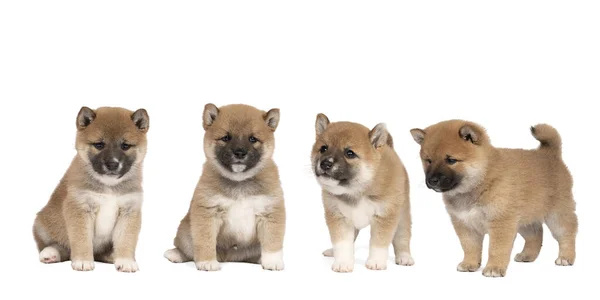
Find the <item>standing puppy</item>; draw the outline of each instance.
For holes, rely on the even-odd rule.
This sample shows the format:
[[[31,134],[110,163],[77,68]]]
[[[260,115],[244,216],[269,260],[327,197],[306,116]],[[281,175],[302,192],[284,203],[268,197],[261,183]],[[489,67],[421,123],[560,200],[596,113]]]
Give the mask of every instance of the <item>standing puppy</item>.
[[[181,222],[174,240],[175,248],[165,252],[165,257],[175,263],[194,261],[198,270],[215,271],[220,269],[219,262],[238,262],[261,263],[263,268],[269,270],[280,270],[284,268],[282,247],[284,238],[286,216],[283,196],[277,168],[272,158],[274,147],[274,133],[279,121],[279,110],[275,109],[265,112],[246,105],[230,105],[218,108],[212,104],[206,104],[203,115],[205,164],[187,214]]]
[[[77,116],[76,155],[69,168],[52,195],[47,205],[38,213],[33,225],[33,233],[38,248],[40,261],[44,263],[62,262],[70,259],[74,270],[85,271],[94,270],[94,261],[113,263],[118,271],[133,272],[139,270],[134,257],[141,223],[142,189],[142,165],[146,152],[146,134],[149,128],[149,118],[147,112],[143,109],[132,112],[126,109],[105,107],[94,110],[83,106]]]
[[[541,250],[543,234],[542,225],[544,221],[559,242],[560,252],[555,264],[562,266],[573,265],[575,258],[575,240],[578,224],[572,192],[572,178],[561,157],[561,139],[557,131],[549,125],[541,124],[531,128],[532,135],[541,143],[537,150],[509,149],[496,148],[492,146],[484,128],[474,123],[460,120],[451,120],[435,124],[423,130],[414,128],[411,133],[416,142],[421,145],[420,153],[428,187],[443,194],[445,205],[464,251],[464,259],[456,268],[462,272],[474,272],[480,268],[482,256],[482,245],[485,233],[489,234],[489,258],[482,274],[487,277],[505,277],[517,231],[525,240],[524,250],[514,257],[516,262],[533,262]]]
[[[321,186],[326,221],[334,248],[323,252],[327,256],[334,256],[333,270],[337,272],[351,272],[354,267],[354,242],[361,228],[371,225],[370,251],[366,267],[373,270],[382,270],[387,268],[388,250],[389,246],[393,242],[397,264],[409,266],[415,264],[410,253],[411,221],[409,195],[409,182],[406,170],[393,148],[392,138],[383,124],[379,124],[371,130],[360,124],[345,122],[330,123],[326,115],[318,114],[316,121],[316,140],[312,152],[312,165],[317,179]]]

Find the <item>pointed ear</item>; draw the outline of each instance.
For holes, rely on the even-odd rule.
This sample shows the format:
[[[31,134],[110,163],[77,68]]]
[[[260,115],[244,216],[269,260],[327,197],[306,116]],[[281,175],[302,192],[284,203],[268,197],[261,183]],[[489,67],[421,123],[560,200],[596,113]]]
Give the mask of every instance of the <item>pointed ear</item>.
[[[484,136],[484,134],[480,129],[475,126],[470,125],[466,125],[462,126],[459,131],[459,135],[463,140],[468,141],[469,141],[474,144],[480,144],[480,143]]]
[[[131,118],[134,123],[139,130],[145,133],[149,130],[149,116],[146,110],[142,108],[137,110],[132,114]]]
[[[323,133],[326,129],[330,123],[330,122],[328,118],[325,114],[319,113],[317,116],[315,125],[316,133],[317,136],[323,134]]]
[[[208,103],[207,105],[206,103],[203,113],[203,128],[206,130],[213,124],[217,117],[219,113],[219,109],[213,104],[212,103]]]
[[[378,123],[369,133],[369,137],[372,144],[375,148],[379,148],[387,144],[391,146],[392,142],[391,137],[388,132],[385,123]]]
[[[85,106],[83,106],[80,110],[78,114],[76,123],[78,130],[82,130],[89,126],[96,117],[96,113],[91,109]]]
[[[275,131],[278,125],[280,117],[280,110],[276,108],[269,110],[263,117],[268,127],[270,127],[272,131]]]
[[[416,128],[415,129],[411,129],[410,132],[412,136],[416,143],[418,143],[420,146],[423,142],[426,134],[424,130]]]

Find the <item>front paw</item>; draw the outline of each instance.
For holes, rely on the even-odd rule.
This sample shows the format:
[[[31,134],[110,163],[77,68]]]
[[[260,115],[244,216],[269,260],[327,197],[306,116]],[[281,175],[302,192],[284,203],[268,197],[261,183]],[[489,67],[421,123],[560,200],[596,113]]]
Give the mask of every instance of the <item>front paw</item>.
[[[483,276],[488,277],[503,277],[507,274],[506,273],[507,268],[505,267],[490,266],[486,266],[482,272]]]
[[[574,263],[575,258],[573,257],[568,258],[566,257],[561,256],[555,260],[555,264],[558,266],[572,266]]]
[[[220,270],[220,265],[218,261],[214,260],[210,261],[201,261],[195,262],[197,269],[201,271],[216,271]]]
[[[133,259],[121,258],[117,258],[114,263],[116,270],[120,272],[133,273],[139,270],[139,268],[137,262]]]
[[[387,268],[387,261],[382,259],[378,259],[369,258],[366,262],[366,267],[371,270],[386,270]]]
[[[72,263],[72,269],[78,271],[90,271],[94,270],[95,264],[94,266],[94,261],[88,260],[73,260]]]
[[[332,268],[333,271],[343,273],[349,273],[353,271],[354,266],[354,262],[353,260],[349,260],[335,259]]]
[[[284,269],[283,255],[282,251],[272,253],[268,252],[263,252],[261,255],[261,264],[263,268],[263,269],[268,270],[275,271],[279,271]]]
[[[477,271],[480,267],[480,263],[472,263],[474,262],[462,261],[457,267],[457,271],[462,272],[473,272]]]
[[[396,256],[395,260],[396,264],[403,266],[413,266],[415,262],[411,255],[407,253],[401,253],[400,255]]]

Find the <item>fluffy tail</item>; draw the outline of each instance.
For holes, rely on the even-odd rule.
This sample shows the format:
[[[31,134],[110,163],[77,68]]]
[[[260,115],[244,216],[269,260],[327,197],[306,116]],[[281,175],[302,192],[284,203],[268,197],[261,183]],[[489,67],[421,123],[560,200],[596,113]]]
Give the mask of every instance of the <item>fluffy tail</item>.
[[[562,143],[560,135],[556,129],[551,126],[547,124],[539,124],[531,127],[531,132],[534,137],[540,142],[540,149],[546,149],[555,151],[560,152]]]

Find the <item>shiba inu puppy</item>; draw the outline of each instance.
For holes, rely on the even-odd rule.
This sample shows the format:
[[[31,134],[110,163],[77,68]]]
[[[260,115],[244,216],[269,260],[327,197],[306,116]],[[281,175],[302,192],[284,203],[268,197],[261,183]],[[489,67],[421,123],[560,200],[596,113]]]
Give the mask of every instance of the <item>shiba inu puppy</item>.
[[[321,187],[326,221],[329,230],[333,248],[325,251],[324,256],[334,256],[333,270],[337,272],[352,272],[354,267],[354,242],[361,228],[371,225],[370,249],[366,267],[373,270],[386,270],[389,246],[393,242],[397,264],[408,266],[413,265],[414,261],[410,253],[411,225],[409,194],[409,182],[407,173],[400,159],[394,150],[392,138],[383,123],[378,124],[371,130],[362,125],[348,122],[330,122],[325,114],[318,114],[316,121],[316,141],[313,146],[311,158],[314,172]]]
[[[37,215],[34,222],[33,233],[38,248],[40,261],[44,263],[53,263],[71,260],[73,269],[80,271],[94,270],[94,261],[113,263],[118,271],[127,272],[135,272],[139,269],[135,259],[135,252],[141,224],[142,188],[142,166],[147,146],[146,134],[149,128],[149,117],[145,109],[140,109],[134,112],[121,108],[104,107],[93,110],[84,106],[79,111],[76,121],[77,130],[76,143],[77,154],[46,205]]]
[[[456,268],[462,272],[472,272],[478,270],[481,264],[484,234],[489,234],[489,258],[482,275],[489,277],[505,277],[517,231],[525,240],[524,250],[513,258],[518,262],[532,262],[537,258],[542,245],[543,231],[542,223],[546,223],[560,247],[559,255],[555,262],[559,266],[571,266],[575,260],[575,242],[578,224],[572,192],[572,178],[561,157],[561,138],[554,128],[546,124],[540,124],[531,128],[531,133],[540,143],[539,149],[532,150],[494,148],[484,128],[477,124],[461,120],[448,120],[423,129],[412,129],[411,133],[415,141],[421,145],[420,153],[428,187],[443,194],[443,200],[464,251],[464,259]]]
[[[272,109],[267,112],[245,105],[229,105],[218,108],[213,104],[206,104],[203,115],[205,163],[188,212],[181,222],[174,243],[176,248],[166,251],[164,255],[170,262],[179,263],[193,260],[198,270],[215,271],[220,269],[220,262],[239,262],[260,263],[265,270],[282,270],[284,266],[282,250],[285,230],[286,217],[283,194],[277,168],[272,158],[275,146],[274,133],[278,125],[280,114],[278,109]]]

